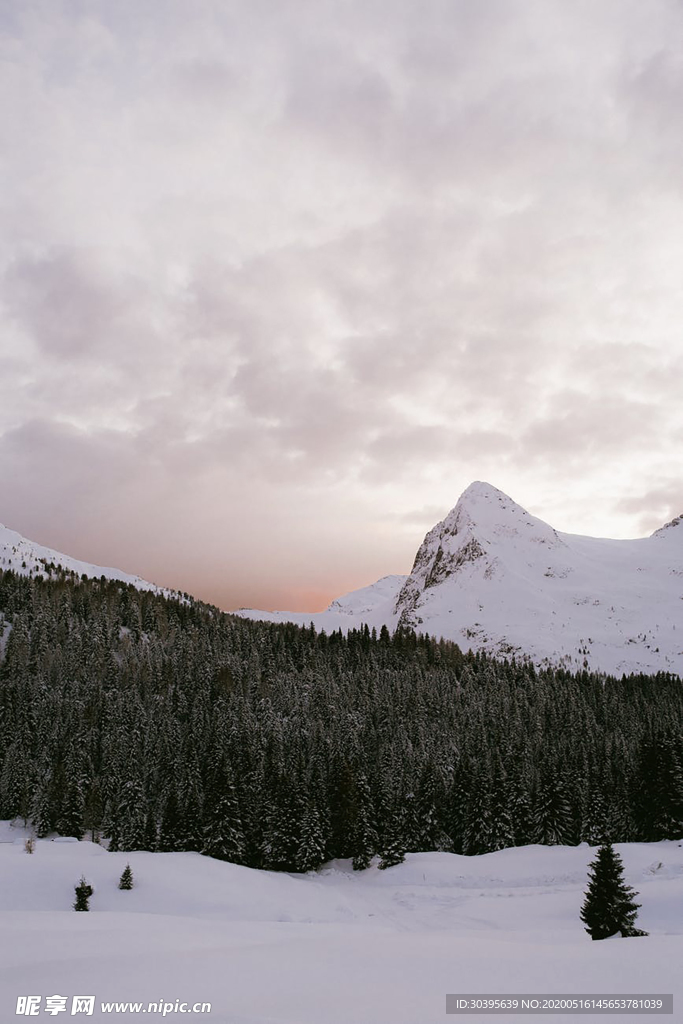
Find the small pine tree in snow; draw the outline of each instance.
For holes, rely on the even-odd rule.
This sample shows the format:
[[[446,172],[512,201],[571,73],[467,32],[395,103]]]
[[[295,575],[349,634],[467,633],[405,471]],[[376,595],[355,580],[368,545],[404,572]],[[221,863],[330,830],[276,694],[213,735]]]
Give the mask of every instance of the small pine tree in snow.
[[[73,905],[74,910],[79,911],[89,911],[89,899],[93,894],[93,888],[82,875],[79,883],[75,887],[76,899]]]
[[[121,890],[131,890],[134,884],[132,871],[129,863],[127,864],[120,878],[118,888]]]
[[[648,934],[636,928],[634,924],[640,904],[633,903],[633,897],[638,894],[623,881],[623,865],[620,857],[614,850],[611,844],[604,844],[598,850],[596,858],[590,865],[589,883],[585,901],[580,916],[593,940],[608,938],[620,931],[622,937],[642,936]]]

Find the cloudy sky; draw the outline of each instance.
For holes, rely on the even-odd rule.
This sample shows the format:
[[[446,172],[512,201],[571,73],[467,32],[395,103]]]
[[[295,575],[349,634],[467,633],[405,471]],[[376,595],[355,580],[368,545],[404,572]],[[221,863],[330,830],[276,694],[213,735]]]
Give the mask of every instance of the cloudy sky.
[[[335,596],[390,572],[406,572],[425,531],[446,513],[472,479],[487,480],[560,529],[609,536],[641,536],[683,510],[683,2],[674,0],[256,0],[0,0],[0,521],[44,544],[193,592],[220,605],[317,610]]]

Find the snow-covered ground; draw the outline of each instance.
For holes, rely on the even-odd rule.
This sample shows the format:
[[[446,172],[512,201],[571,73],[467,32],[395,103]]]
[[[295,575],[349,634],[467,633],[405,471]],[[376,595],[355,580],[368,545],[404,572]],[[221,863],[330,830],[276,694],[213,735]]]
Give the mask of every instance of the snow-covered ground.
[[[683,1021],[683,843],[620,844],[628,881],[640,892],[639,925],[651,932],[647,938],[591,942],[578,917],[593,849],[531,846],[470,858],[441,853],[414,854],[395,868],[354,873],[347,862],[333,862],[318,873],[298,876],[251,870],[193,854],[111,853],[88,842],[41,840],[31,856],[23,851],[23,830],[0,826],[0,1021],[13,1020],[19,995],[68,996],[67,1018],[73,995],[95,995],[94,1019],[112,1019],[100,1010],[100,1002],[211,1002],[211,1012],[198,1018],[222,1024],[428,1024],[453,1019],[502,1021],[502,1016],[445,1017],[445,993],[674,993],[674,1021]],[[95,888],[90,914],[72,912],[73,888],[82,873]],[[136,887],[122,893],[116,884],[127,861],[132,865]],[[616,1014],[611,1021],[651,1019]],[[516,1014],[514,1021],[549,1019]],[[566,1021],[594,1019],[568,1014]]]
[[[614,674],[670,672],[683,676],[683,516],[647,537],[633,540],[593,538],[559,532],[529,513],[498,489],[480,481],[467,488],[452,511],[427,534],[417,553],[410,576],[390,576],[332,602],[327,610],[316,614],[243,610],[238,613],[250,618],[313,624],[320,630],[347,629],[365,623],[378,628],[385,623],[392,632],[400,623],[431,635],[456,641],[462,649],[483,650],[495,656],[527,656],[537,663],[563,664],[573,670],[584,668]]]

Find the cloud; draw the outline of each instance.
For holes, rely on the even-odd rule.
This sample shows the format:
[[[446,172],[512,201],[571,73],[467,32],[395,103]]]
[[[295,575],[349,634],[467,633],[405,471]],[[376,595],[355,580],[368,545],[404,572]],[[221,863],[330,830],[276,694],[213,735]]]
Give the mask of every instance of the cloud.
[[[620,499],[617,503],[617,511],[638,516],[638,524],[640,532],[644,534],[655,530],[683,513],[683,485],[679,479],[665,480],[662,485],[648,490],[637,489],[634,494]],[[648,511],[643,513],[643,508]]]
[[[126,322],[132,310],[136,312],[144,299],[133,281],[110,281],[97,265],[98,253],[61,249],[39,257],[18,259],[7,270],[3,283],[6,306],[11,319],[17,322],[41,355],[76,361],[98,353],[98,349],[114,343],[121,345],[130,333],[131,325]]]
[[[0,468],[8,486],[0,516],[15,527],[80,554],[181,582],[225,606],[320,601],[410,564],[427,523],[414,507],[448,510],[471,479],[487,479],[560,528],[624,536],[674,513],[683,417],[680,405],[683,242],[678,103],[683,8],[670,0],[564,4],[557,0],[303,2],[296,5],[216,0],[154,2],[78,5],[27,0],[0,21],[3,55],[0,119],[7,156],[0,226]]]

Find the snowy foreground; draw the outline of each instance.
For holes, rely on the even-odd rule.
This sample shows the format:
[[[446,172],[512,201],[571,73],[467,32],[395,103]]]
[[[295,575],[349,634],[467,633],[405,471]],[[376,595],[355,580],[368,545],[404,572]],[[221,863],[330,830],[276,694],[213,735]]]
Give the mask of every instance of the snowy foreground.
[[[588,864],[596,852],[588,847],[525,847],[471,858],[441,853],[413,854],[399,867],[354,873],[347,862],[334,862],[318,873],[297,876],[246,869],[189,853],[108,853],[98,845],[70,840],[39,840],[32,856],[24,853],[23,830],[0,824],[0,1021],[16,1020],[17,996],[42,995],[40,1019],[70,1020],[72,995],[96,995],[93,1019],[140,1018],[140,1012],[102,1013],[100,1001],[211,1002],[211,1012],[192,1017],[219,1024],[429,1024],[451,1020],[550,1020],[550,1016],[445,1016],[445,993],[674,993],[674,1021],[683,1021],[683,843],[620,844],[628,882],[640,892],[639,925],[651,932],[648,938],[591,942],[579,920]],[[72,911],[73,887],[83,873],[95,889],[89,914]],[[68,996],[67,1012],[52,1017],[45,1013],[45,996]],[[118,878],[129,861],[137,884],[130,893],[117,890]],[[616,1014],[604,1020],[649,1020],[653,1017]],[[598,1020],[595,1016],[562,1015],[559,1021]],[[163,1019],[189,1019],[173,1011]]]

